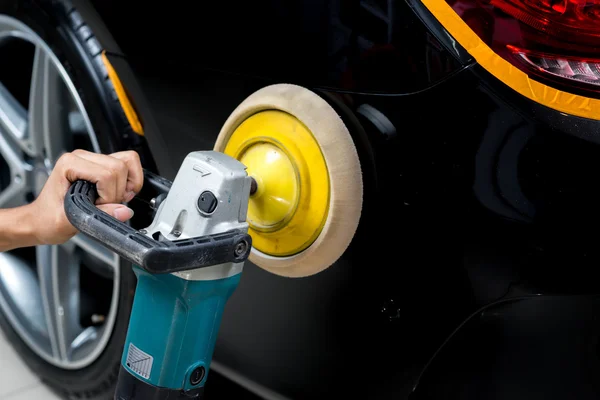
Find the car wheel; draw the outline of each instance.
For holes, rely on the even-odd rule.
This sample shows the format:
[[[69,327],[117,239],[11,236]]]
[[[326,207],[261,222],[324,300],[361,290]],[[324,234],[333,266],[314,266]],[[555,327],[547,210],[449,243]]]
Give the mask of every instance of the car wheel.
[[[77,148],[106,153],[139,146],[140,137],[133,132],[122,109],[101,58],[102,47],[76,10],[64,3],[27,0],[17,2],[1,0],[0,5],[0,184],[0,208],[12,207],[32,202],[43,186],[57,158],[63,153]],[[26,363],[41,379],[65,398],[92,399],[112,399],[122,352],[136,280],[129,264],[93,240],[78,235],[64,245],[24,248],[0,254],[0,326],[6,337]]]

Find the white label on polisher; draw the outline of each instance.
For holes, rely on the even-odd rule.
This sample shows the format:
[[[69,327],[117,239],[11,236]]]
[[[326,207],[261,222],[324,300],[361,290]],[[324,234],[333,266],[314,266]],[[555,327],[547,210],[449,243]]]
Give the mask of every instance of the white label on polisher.
[[[153,361],[153,357],[138,348],[131,343],[130,343],[126,360],[126,364],[130,369],[144,378],[149,379],[152,367]]]

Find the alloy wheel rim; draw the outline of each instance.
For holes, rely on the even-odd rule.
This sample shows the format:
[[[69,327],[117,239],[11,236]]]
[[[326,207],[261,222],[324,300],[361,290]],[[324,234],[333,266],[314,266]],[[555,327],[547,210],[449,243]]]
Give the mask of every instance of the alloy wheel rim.
[[[115,323],[119,290],[119,257],[102,246],[99,242],[82,235],[76,235],[73,239],[62,245],[52,246],[48,245],[0,253],[0,308],[21,339],[38,355],[51,364],[64,369],[81,369],[93,363],[106,347]],[[0,208],[14,207],[32,201],[42,188],[55,162],[63,152],[84,147],[91,151],[100,152],[97,138],[77,90],[63,66],[47,44],[25,24],[9,16],[0,15],[0,55],[5,44],[17,42],[21,45],[32,47],[33,57],[28,101],[25,106],[7,88],[9,82],[0,82],[0,176]],[[93,292],[103,285],[111,289],[99,294]]]

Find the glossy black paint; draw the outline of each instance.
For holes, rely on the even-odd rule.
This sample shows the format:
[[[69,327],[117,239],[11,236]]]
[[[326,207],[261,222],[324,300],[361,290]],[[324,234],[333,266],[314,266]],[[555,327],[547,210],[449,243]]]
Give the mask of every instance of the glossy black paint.
[[[248,264],[238,289],[227,304],[214,360],[289,398],[327,398],[336,394],[373,399],[529,399],[598,398],[598,283],[595,279],[599,258],[596,230],[600,217],[597,177],[600,170],[599,122],[560,114],[516,94],[479,67],[460,48],[451,54],[443,29],[426,14],[416,17],[417,3],[369,1],[393,12],[391,35],[367,15],[359,2],[316,1],[205,3],[199,8],[149,6],[146,2],[93,1],[98,14],[113,38],[111,60],[132,95],[146,126],[146,135],[161,174],[172,180],[183,157],[191,150],[211,149],[220,128],[231,111],[251,92],[273,82],[301,83],[321,94],[337,108],[355,137],[364,171],[365,207],[359,230],[348,252],[330,269],[306,279],[283,279]],[[339,39],[335,25],[340,20],[356,30]],[[371,38],[377,46],[364,48],[361,37]],[[373,108],[386,117],[375,121]]]
[[[459,65],[447,51],[439,51],[440,44],[402,2],[382,0],[367,2],[334,0],[235,2],[205,2],[195,11],[180,4],[176,7],[148,7],[147,2],[106,0],[93,2],[118,44],[117,52],[144,61],[143,69],[148,68],[149,55],[153,55],[151,64],[164,70],[168,64],[176,74],[179,68],[209,68],[279,81],[293,81],[311,85],[341,87],[347,90],[390,93],[421,90],[459,69]]]

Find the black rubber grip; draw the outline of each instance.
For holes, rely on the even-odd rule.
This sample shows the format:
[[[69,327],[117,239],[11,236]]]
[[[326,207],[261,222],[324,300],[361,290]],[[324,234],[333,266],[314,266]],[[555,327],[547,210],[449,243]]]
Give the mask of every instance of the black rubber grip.
[[[173,241],[165,240],[155,240],[143,234],[99,209],[95,205],[97,194],[95,185],[86,181],[76,181],[70,188],[65,198],[64,205],[67,217],[73,226],[83,233],[98,240],[110,249],[129,261],[154,274],[175,272],[196,269],[230,262],[237,263],[245,261],[249,255],[252,243],[251,238],[247,233],[237,229],[217,234]]]
[[[115,393],[114,400],[200,400],[204,399],[204,387],[202,387],[188,391],[158,387],[135,377],[121,365],[118,377],[118,381]]]

